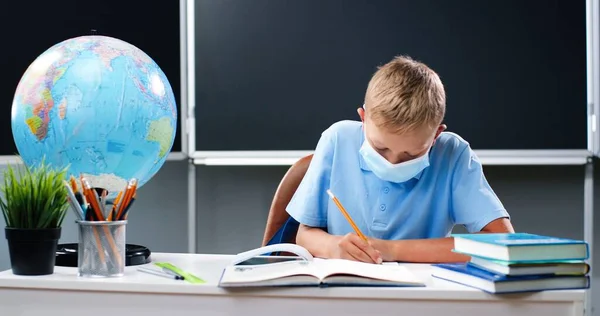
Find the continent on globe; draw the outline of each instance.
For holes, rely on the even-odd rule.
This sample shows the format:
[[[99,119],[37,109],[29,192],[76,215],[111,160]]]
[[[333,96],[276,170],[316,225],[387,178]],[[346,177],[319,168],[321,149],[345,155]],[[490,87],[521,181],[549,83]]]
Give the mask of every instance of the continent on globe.
[[[170,150],[172,142],[171,140],[175,131],[172,125],[171,127],[171,122],[170,118],[164,117],[158,120],[151,121],[146,138],[149,141],[157,142],[160,147],[159,154],[159,158],[164,157]]]
[[[174,142],[177,123],[177,109],[174,94],[166,76],[152,58],[135,46],[116,38],[93,35],[67,39],[47,49],[28,67],[17,86],[13,100],[11,118],[13,137],[18,151],[25,164],[29,166],[37,165],[43,160],[58,167],[69,167],[69,175],[85,175],[95,185],[114,192],[122,190],[130,178],[137,178],[139,188],[153,177],[163,165]]]
[[[49,114],[54,105],[53,97],[51,91],[55,83],[62,78],[65,72],[63,66],[75,57],[76,53],[72,52],[67,52],[63,49],[59,49],[47,54],[43,54],[34,61],[17,87],[16,96],[25,106],[25,122],[34,136],[39,140],[43,140],[47,135],[50,118]]]

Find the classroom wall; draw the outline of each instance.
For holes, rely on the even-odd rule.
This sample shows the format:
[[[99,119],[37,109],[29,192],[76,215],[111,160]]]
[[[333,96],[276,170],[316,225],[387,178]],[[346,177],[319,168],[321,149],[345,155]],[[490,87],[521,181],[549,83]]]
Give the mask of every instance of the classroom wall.
[[[282,166],[261,166],[255,167],[233,166],[196,166],[197,184],[198,251],[204,253],[237,253],[260,245],[268,211],[275,189],[288,167]],[[579,239],[583,238],[583,184],[584,168],[580,166],[484,166],[489,181],[509,211],[516,230]],[[145,245],[155,252],[187,252],[187,179],[188,165],[187,161],[176,162],[167,162],[155,177],[139,191],[137,203],[132,209],[127,230],[127,242]],[[77,232],[73,217],[70,213],[64,224],[62,242],[77,242]],[[0,241],[0,270],[10,268],[6,240]],[[595,267],[600,267],[600,231],[595,237]],[[597,197],[600,187],[600,164],[595,171],[596,182],[595,191]],[[600,305],[600,289],[593,294],[595,303]],[[593,282],[600,282],[600,274],[596,274]],[[597,199],[595,209],[600,210],[600,199]]]

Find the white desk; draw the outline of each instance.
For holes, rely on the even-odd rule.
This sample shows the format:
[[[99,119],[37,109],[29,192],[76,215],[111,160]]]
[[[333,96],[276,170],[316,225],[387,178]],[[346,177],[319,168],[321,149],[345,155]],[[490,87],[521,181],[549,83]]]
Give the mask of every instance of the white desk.
[[[77,316],[142,315],[146,316],[251,315],[303,316],[322,315],[415,315],[422,316],[479,315],[491,316],[546,315],[583,315],[585,290],[553,291],[505,296],[487,294],[478,290],[430,277],[429,265],[407,265],[411,270],[427,282],[427,287],[407,288],[274,288],[230,292],[216,286],[221,270],[232,256],[154,253],[152,257],[153,261],[168,261],[206,280],[208,284],[196,285],[137,272],[135,267],[127,267],[125,276],[121,278],[103,279],[78,278],[75,268],[56,267],[54,275],[30,277],[16,276],[9,270],[0,273],[0,315],[15,316]]]

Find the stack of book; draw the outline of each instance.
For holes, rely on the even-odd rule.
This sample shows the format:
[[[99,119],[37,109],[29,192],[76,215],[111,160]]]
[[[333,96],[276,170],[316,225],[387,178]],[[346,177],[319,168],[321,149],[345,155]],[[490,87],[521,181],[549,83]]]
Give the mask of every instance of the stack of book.
[[[454,234],[454,252],[465,254],[471,257],[469,262],[463,263],[433,264],[432,277],[450,281],[482,290],[489,293],[507,293],[570,289],[586,289],[590,287],[590,280],[588,274],[590,267],[586,261],[589,257],[589,246],[585,241],[523,233],[511,234]]]

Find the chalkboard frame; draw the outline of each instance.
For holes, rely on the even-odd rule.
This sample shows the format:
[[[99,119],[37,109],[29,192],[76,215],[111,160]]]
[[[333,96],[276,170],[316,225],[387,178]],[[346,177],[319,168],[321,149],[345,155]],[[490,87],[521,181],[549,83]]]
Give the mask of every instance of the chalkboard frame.
[[[189,70],[188,63],[189,38],[188,33],[188,23],[189,17],[187,0],[179,0],[179,3],[180,41],[180,106],[178,115],[179,115],[180,132],[181,150],[180,152],[172,152],[168,155],[167,160],[172,161],[189,159],[191,152],[189,151],[188,126],[188,94],[189,78],[188,74]]]
[[[600,4],[596,1],[586,1],[586,31],[587,53],[587,86],[588,118],[588,148],[595,157],[600,157],[600,135],[598,129],[600,125],[600,33]]]
[[[474,149],[484,165],[586,165],[592,157],[600,157],[600,138],[597,127],[600,126],[600,108],[600,54],[599,41],[594,39],[594,35],[600,34],[598,5],[586,0],[586,51],[587,59],[586,63],[587,73],[587,149],[547,150],[482,150]],[[313,150],[297,150],[223,151],[219,150],[209,151],[196,150],[195,91],[195,51],[196,43],[194,35],[195,29],[194,1],[188,1],[187,41],[188,85],[188,114],[187,121],[188,133],[187,137],[188,141],[187,148],[194,164],[199,165],[291,165],[301,157],[311,154]]]

